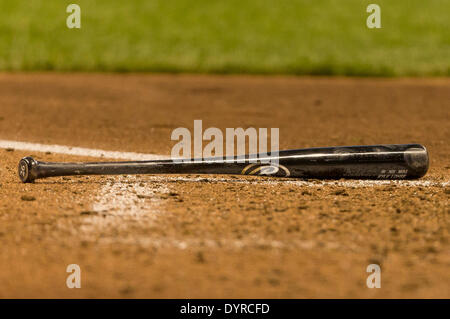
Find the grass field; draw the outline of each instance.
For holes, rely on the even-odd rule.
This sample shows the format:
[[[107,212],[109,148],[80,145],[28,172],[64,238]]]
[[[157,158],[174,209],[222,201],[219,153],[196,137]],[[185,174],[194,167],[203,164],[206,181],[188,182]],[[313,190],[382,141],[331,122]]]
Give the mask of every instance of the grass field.
[[[111,1],[101,0],[52,1],[44,0],[0,0],[0,70],[7,71],[53,70],[64,71],[141,71],[164,72],[236,73],[340,75],[401,76],[450,76],[450,25],[448,17],[450,0],[375,1],[381,6],[382,29],[368,29],[366,25],[366,7],[374,0],[318,0],[314,1],[300,0],[225,0],[174,0],[170,1],[156,0]],[[82,7],[82,29],[66,28],[66,6],[74,2]]]

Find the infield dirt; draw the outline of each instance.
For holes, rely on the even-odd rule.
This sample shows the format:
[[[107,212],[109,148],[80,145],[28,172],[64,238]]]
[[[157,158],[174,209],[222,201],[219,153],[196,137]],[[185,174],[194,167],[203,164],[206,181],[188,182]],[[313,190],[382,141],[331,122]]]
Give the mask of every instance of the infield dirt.
[[[137,176],[58,178],[39,180],[32,184],[21,184],[16,173],[18,160],[31,152],[8,149],[0,149],[0,297],[67,297],[232,298],[375,297],[450,298],[449,194],[450,79],[374,79],[164,75],[33,74],[0,74],[0,139],[168,155],[175,142],[170,140],[171,131],[177,127],[192,128],[194,119],[202,119],[204,127],[276,127],[280,128],[280,149],[341,145],[405,143],[422,143],[428,148],[431,160],[429,173],[422,180],[398,182],[354,181],[308,181],[240,176]],[[67,289],[68,264],[79,264],[82,272],[82,289]],[[368,289],[366,267],[373,263],[381,265],[381,289]],[[59,154],[32,152],[37,159],[52,161],[77,161],[98,159]]]

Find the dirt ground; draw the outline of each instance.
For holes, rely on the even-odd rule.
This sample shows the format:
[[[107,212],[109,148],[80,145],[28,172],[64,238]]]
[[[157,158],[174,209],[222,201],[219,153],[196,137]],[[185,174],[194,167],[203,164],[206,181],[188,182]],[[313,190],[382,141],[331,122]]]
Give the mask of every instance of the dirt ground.
[[[175,127],[192,128],[194,119],[202,119],[204,127],[256,127],[280,127],[280,149],[341,145],[396,143],[422,143],[429,149],[431,170],[419,181],[380,182],[374,181],[308,181],[240,176],[122,176],[53,178],[22,185],[17,177],[17,164],[20,158],[30,154],[43,161],[80,161],[94,159],[69,155],[0,149],[0,297],[121,298],[347,298],[450,298],[450,219],[449,201],[450,79],[369,79],[224,76],[73,74],[0,74],[0,140],[7,140],[168,155],[175,142],[169,139]],[[77,263],[81,267],[82,285],[81,289],[68,289],[66,266]],[[368,289],[366,267],[373,263],[381,265],[381,289]]]

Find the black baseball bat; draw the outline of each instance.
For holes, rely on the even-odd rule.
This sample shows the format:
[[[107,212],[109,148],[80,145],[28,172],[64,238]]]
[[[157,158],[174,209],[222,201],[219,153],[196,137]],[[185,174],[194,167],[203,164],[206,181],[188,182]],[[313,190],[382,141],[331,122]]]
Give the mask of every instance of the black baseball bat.
[[[337,147],[314,148],[280,151],[275,154],[259,154],[255,156],[246,155],[241,157],[192,159],[186,162],[171,159],[165,160],[110,162],[64,163],[40,162],[30,157],[26,157],[20,160],[18,169],[20,178],[24,183],[47,177],[81,175],[150,174],[203,174],[264,175],[282,177],[329,179],[349,178],[354,179],[409,179],[420,178],[427,172],[429,164],[428,154],[426,148],[419,144],[397,144],[395,145],[347,146]]]

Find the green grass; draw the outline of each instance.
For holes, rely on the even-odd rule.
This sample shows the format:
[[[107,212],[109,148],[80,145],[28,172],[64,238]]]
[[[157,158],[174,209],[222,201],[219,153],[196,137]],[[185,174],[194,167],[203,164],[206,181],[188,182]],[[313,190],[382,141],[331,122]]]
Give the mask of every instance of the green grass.
[[[0,0],[0,70],[7,71],[51,70],[66,71],[129,71],[223,73],[295,74],[373,76],[450,76],[450,0],[375,0],[135,0]],[[71,3],[80,4],[82,12],[82,29],[68,29],[66,25],[66,6]],[[381,6],[382,29],[368,29],[366,25],[366,6],[374,2]]]

